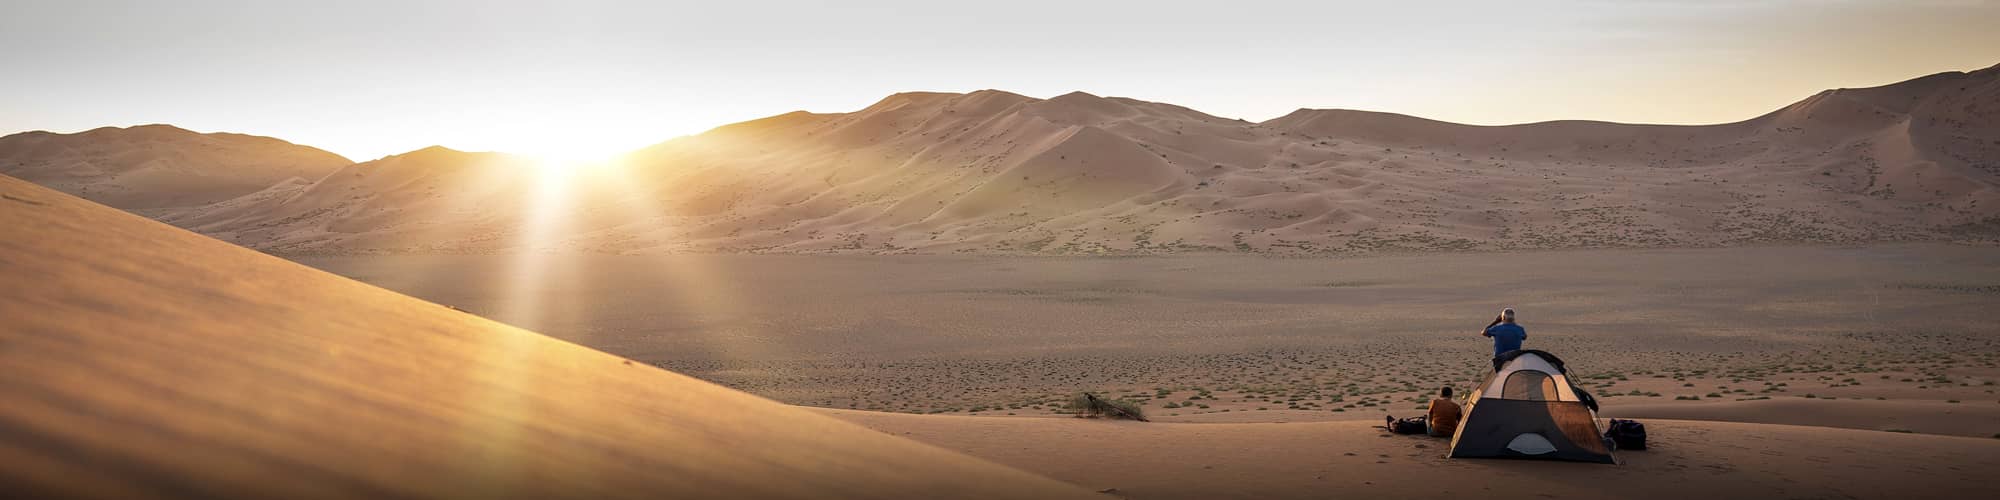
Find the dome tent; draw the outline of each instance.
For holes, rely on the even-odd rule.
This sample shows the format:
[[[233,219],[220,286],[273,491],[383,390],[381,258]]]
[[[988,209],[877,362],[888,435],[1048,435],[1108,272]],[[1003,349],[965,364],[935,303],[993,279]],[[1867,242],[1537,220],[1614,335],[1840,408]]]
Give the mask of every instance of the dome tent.
[[[1571,385],[1563,361],[1551,354],[1537,350],[1518,350],[1505,353],[1494,360],[1498,367],[1486,381],[1470,393],[1463,420],[1452,438],[1449,457],[1454,458],[1488,457],[1562,460],[1605,463],[1616,463],[1596,423],[1596,403],[1588,393]]]

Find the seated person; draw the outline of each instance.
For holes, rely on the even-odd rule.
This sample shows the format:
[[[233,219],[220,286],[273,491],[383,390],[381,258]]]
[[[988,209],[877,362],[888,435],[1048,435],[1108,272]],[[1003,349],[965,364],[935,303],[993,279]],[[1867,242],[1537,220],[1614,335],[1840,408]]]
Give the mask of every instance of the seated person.
[[[1429,435],[1435,437],[1449,437],[1453,436],[1462,417],[1462,411],[1459,405],[1452,400],[1452,387],[1443,387],[1440,392],[1440,397],[1432,400],[1429,407],[1427,421],[1429,425]]]

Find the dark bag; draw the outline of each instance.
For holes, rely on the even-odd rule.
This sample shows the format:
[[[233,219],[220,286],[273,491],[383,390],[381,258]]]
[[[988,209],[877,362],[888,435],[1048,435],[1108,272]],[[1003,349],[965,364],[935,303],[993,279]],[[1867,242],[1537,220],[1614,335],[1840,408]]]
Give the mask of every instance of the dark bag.
[[[1643,424],[1634,420],[1612,419],[1606,432],[1605,437],[1609,439],[1621,450],[1646,450],[1646,432]]]
[[[1427,416],[1419,416],[1417,417],[1410,417],[1392,421],[1387,425],[1391,431],[1396,434],[1428,434]]]

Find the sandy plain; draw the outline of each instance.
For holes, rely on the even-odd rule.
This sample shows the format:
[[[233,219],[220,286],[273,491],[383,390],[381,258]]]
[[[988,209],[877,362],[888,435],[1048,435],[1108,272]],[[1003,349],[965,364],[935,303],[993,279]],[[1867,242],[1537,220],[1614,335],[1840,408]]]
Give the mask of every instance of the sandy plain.
[[[1440,386],[1468,387],[1479,375],[1490,345],[1475,333],[1499,307],[1516,307],[1531,335],[1527,345],[1564,356],[1580,382],[1605,400],[1605,414],[1797,424],[1989,437],[2000,433],[2000,395],[1995,394],[2000,348],[1991,317],[2000,303],[2000,255],[1989,248],[1941,245],[1552,251],[1302,259],[1223,256],[1076,258],[909,256],[397,256],[300,259],[305,264],[792,404],[889,412],[1047,416],[1071,393],[1088,390],[1140,400],[1163,422],[1378,420],[1385,414],[1410,414]]]
[[[1940,244],[1434,254],[1311,260],[1230,255],[1118,258],[875,256],[537,256],[539,275],[525,283],[508,274],[524,257],[432,256],[303,259],[312,265],[784,402],[817,407],[824,414],[1126,498],[1287,498],[1335,495],[1584,498],[1977,496],[1984,471],[2000,464],[2000,339],[1989,320],[2000,300],[2000,252]],[[1465,388],[1482,375],[1489,345],[1473,332],[1504,305],[1519,308],[1533,347],[1558,353],[1603,404],[1602,417],[1642,418],[1652,431],[1653,450],[1621,452],[1619,466],[1443,459],[1447,440],[1383,434],[1382,416],[1415,416],[1437,386]],[[1071,393],[1086,390],[1141,402],[1154,423],[1074,419],[1060,405]]]

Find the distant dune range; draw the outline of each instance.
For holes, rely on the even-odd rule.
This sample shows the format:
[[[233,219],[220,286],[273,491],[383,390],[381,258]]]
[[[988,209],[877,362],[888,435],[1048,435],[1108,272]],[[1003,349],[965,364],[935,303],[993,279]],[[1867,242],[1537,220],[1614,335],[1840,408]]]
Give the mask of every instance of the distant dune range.
[[[2000,242],[2000,66],[1966,73],[1943,73],[1875,88],[1830,90],[1756,118],[1722,125],[1678,126],[1565,121],[1505,126],[1470,126],[1386,113],[1305,109],[1260,123],[1220,118],[1175,105],[1074,93],[1041,100],[1000,91],[896,94],[852,114],[795,112],[718,128],[633,152],[623,165],[590,171],[560,191],[518,157],[433,148],[342,167],[303,161],[318,150],[267,139],[246,146],[221,174],[168,175],[164,165],[196,164],[208,144],[234,135],[159,134],[158,127],[97,130],[69,136],[36,132],[0,138],[0,171],[268,252],[284,254],[459,253],[560,250],[614,253],[729,252],[824,253],[1133,254],[1191,252],[1323,253],[1600,247],[1656,247],[1888,241]],[[231,178],[229,199],[201,181]],[[137,135],[162,135],[158,141],[133,142]]]
[[[202,134],[166,125],[148,125],[126,128],[107,127],[73,134],[29,132],[0,137],[0,173],[43,185],[115,207],[144,212],[153,209],[197,207],[254,193],[281,183],[298,179],[317,179],[353,162],[336,154],[267,137],[225,133]]]

